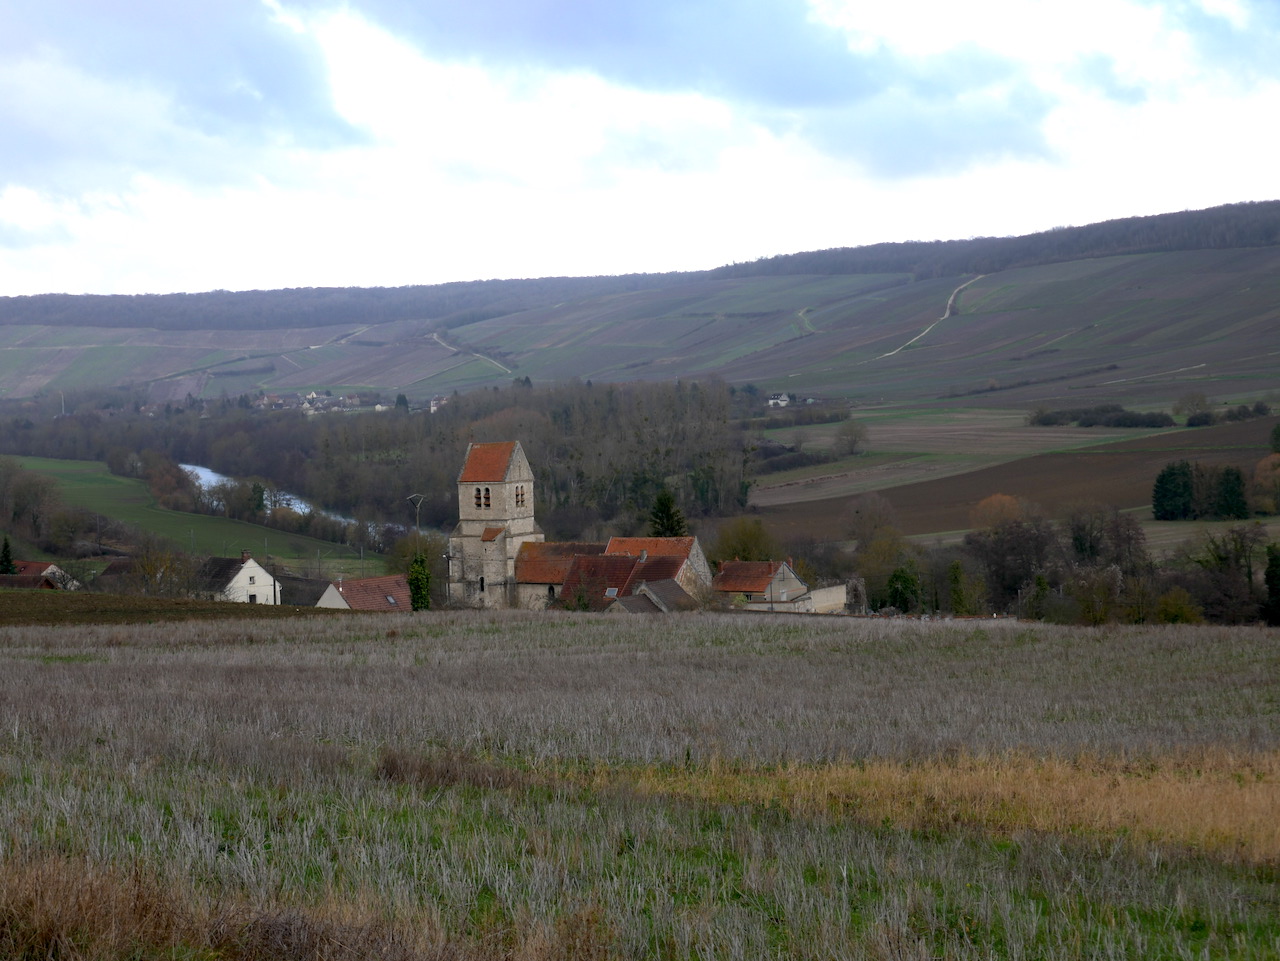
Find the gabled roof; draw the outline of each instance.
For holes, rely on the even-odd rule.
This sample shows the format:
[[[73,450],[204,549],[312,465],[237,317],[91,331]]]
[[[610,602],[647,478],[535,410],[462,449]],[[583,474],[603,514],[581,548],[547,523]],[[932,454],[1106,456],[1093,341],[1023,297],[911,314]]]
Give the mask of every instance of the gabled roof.
[[[671,555],[652,556],[638,561],[630,582],[627,587],[631,588],[642,582],[669,580],[676,578],[684,562],[682,557]]]
[[[331,583],[326,579],[310,578],[293,575],[280,574],[275,576],[279,586],[279,603],[283,605],[309,607],[315,607]]]
[[[377,577],[345,580],[337,583],[338,589],[351,609],[369,611],[412,611],[412,605],[406,574],[397,574]]]
[[[16,576],[25,576],[36,577],[43,576],[50,573],[50,568],[56,568],[55,564],[51,562],[13,560],[12,562]]]
[[[643,583],[636,588],[637,593],[652,600],[656,606],[664,612],[693,610],[697,608],[697,602],[674,578]]]
[[[716,574],[713,580],[713,588],[717,591],[731,593],[766,593],[770,583],[785,563],[781,561],[726,561],[721,564],[720,572]]]
[[[517,553],[515,564],[516,583],[560,585],[564,584],[575,555],[597,556],[604,553],[605,545],[601,543],[579,542],[524,542]]]
[[[611,612],[616,611],[635,614],[661,614],[662,610],[651,598],[641,595],[632,595],[624,597],[619,597],[612,601],[606,608]]]
[[[458,479],[458,483],[493,483],[503,481],[506,477],[513,457],[519,442],[510,441],[494,443],[472,443],[469,447],[464,464]]]
[[[605,550],[606,554],[626,554],[638,556],[645,552],[650,556],[677,556],[687,561],[692,551],[697,538],[691,536],[681,537],[612,537]]]
[[[196,574],[196,581],[202,590],[224,591],[246,563],[243,559],[236,558],[210,557],[201,565]]]
[[[561,596],[572,602],[579,594],[592,610],[601,610],[619,596],[626,596],[628,585],[639,562],[637,557],[626,555],[602,555],[595,556],[575,555],[566,578]]]
[[[505,531],[506,527],[485,527],[480,538],[484,542],[491,542],[497,540]]]

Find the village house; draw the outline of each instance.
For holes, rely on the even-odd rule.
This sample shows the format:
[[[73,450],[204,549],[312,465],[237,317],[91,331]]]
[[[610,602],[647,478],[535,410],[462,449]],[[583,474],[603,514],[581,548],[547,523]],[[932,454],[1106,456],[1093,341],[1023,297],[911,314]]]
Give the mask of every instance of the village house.
[[[80,590],[83,585],[66,571],[51,562],[12,560],[15,574],[9,575],[0,575],[0,587],[31,589],[64,590]]]
[[[407,576],[403,574],[341,580],[331,583],[316,603],[316,607],[346,609],[361,611],[404,612],[413,611]]]
[[[249,551],[243,551],[239,559],[212,557],[205,561],[196,573],[197,590],[222,601],[275,605],[280,603],[280,586],[276,579],[252,558]]]
[[[713,580],[713,590],[736,607],[750,611],[812,613],[814,609],[808,586],[802,581],[787,561],[734,561],[723,562]]]

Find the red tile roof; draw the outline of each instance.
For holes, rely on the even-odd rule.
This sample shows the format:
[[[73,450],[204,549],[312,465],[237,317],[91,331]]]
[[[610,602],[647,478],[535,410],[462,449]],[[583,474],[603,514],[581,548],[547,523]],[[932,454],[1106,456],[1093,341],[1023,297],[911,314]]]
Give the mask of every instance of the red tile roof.
[[[463,467],[458,479],[458,483],[470,483],[499,482],[505,480],[516,446],[516,441],[492,443],[474,443],[470,445]]]
[[[575,555],[598,556],[604,552],[605,545],[600,543],[568,542],[527,542],[522,544],[516,558],[515,575],[518,583],[560,585],[565,582]]]
[[[726,561],[721,564],[720,572],[713,578],[713,588],[717,591],[731,593],[765,593],[770,583],[782,565],[782,561]]]
[[[487,527],[482,531],[481,540],[484,542],[491,542],[497,539],[506,529],[505,527]]]
[[[620,554],[639,555],[646,552],[649,556],[676,556],[688,560],[696,539],[692,536],[683,537],[612,537],[608,543],[605,554]]]
[[[370,611],[411,611],[412,607],[407,578],[402,574],[346,580],[337,583],[340,592],[351,609]]]
[[[601,555],[595,556],[575,555],[564,583],[562,595],[570,604],[579,594],[592,610],[601,610],[619,596],[628,594],[627,587],[639,562],[637,558],[629,555]]]

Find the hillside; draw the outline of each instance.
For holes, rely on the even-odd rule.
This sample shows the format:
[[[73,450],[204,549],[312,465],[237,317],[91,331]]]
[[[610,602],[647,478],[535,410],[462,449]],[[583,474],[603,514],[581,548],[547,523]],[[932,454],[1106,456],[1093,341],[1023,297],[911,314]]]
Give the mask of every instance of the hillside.
[[[1021,237],[878,246],[798,254],[698,273],[506,281],[368,290],[330,289],[109,297],[54,295],[0,299],[0,399],[97,386],[150,385],[152,400],[321,389],[367,388],[419,397],[529,378],[540,383],[574,377],[607,381],[707,377],[863,402],[964,396],[1005,407],[1104,399],[1165,405],[1189,385],[1216,395],[1248,394],[1273,384],[1280,311],[1280,201],[1112,222]]]

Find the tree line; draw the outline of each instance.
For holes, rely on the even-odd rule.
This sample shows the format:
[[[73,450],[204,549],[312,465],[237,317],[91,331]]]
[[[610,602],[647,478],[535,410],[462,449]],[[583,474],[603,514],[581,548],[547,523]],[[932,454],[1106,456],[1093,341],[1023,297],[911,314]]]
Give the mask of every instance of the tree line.
[[[16,454],[105,461],[117,473],[145,478],[164,504],[185,509],[212,509],[255,521],[277,491],[288,491],[324,509],[355,519],[363,530],[383,524],[404,525],[417,516],[426,527],[447,528],[457,522],[456,479],[468,442],[520,439],[537,474],[538,520],[550,536],[569,539],[606,528],[623,532],[639,529],[656,491],[668,487],[681,509],[693,517],[730,514],[744,509],[749,488],[748,459],[752,436],[739,425],[750,398],[720,381],[594,385],[587,381],[536,389],[521,379],[507,387],[456,395],[435,414],[405,410],[308,416],[296,411],[261,411],[230,404],[170,408],[155,418],[130,405],[84,398],[68,416],[14,416],[0,419],[0,451]],[[185,488],[172,468],[162,471],[157,462],[198,464],[245,482],[218,494],[216,505]],[[421,493],[420,511],[410,509],[408,498]],[[298,516],[292,521],[315,526],[315,516]]]
[[[971,529],[959,543],[921,545],[902,536],[889,500],[873,492],[854,499],[844,517],[832,524],[853,543],[847,551],[838,542],[773,544],[758,521],[742,520],[725,525],[707,553],[712,557],[795,556],[797,569],[809,583],[849,582],[853,609],[874,612],[986,617],[998,613],[1063,623],[1181,623],[1207,621],[1232,624],[1250,623],[1262,618],[1280,624],[1280,547],[1268,544],[1261,523],[1240,523],[1223,530],[1202,530],[1159,562],[1150,553],[1140,521],[1132,514],[1097,504],[1079,504],[1058,520],[1044,516],[1033,506],[1007,495],[993,494],[974,508]]]

